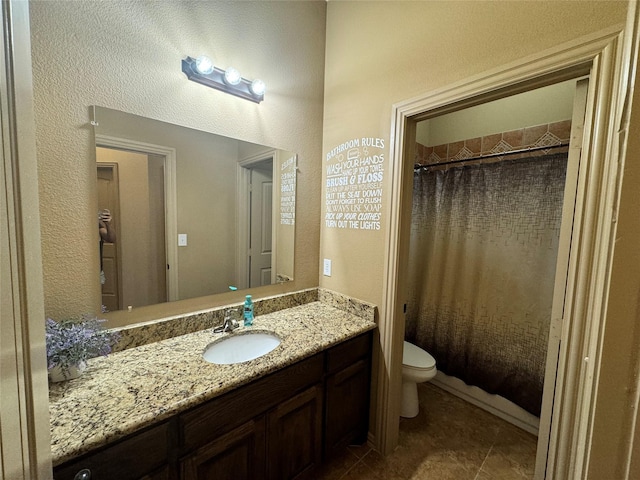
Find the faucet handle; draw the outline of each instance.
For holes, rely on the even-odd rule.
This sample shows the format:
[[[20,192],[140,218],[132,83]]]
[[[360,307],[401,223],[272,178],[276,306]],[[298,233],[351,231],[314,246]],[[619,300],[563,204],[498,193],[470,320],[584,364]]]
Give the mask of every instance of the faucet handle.
[[[233,330],[239,327],[239,323],[237,319],[238,309],[236,308],[230,308],[225,311],[225,325],[228,321],[230,323],[229,327],[232,331]]]
[[[239,323],[235,317],[237,312],[237,308],[229,308],[224,311],[224,317],[222,325],[214,328],[214,333],[219,333],[223,332],[232,331],[239,327]]]

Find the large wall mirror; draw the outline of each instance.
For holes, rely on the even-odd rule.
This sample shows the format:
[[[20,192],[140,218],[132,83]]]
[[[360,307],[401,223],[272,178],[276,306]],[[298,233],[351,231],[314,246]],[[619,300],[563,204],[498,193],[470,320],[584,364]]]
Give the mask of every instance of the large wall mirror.
[[[99,216],[109,209],[109,229],[115,233],[115,241],[100,241],[102,302],[107,311],[113,311],[228,292],[230,287],[242,289],[292,281],[294,273],[294,248],[297,158],[295,153],[271,147],[242,141],[102,107],[93,107]]]
[[[49,0],[29,2],[37,145],[45,314],[54,319],[76,318],[87,313],[98,316],[105,301],[111,312],[103,316],[114,327],[174,317],[243,301],[243,293],[228,291],[231,284],[260,299],[317,286],[320,245],[323,114],[326,2],[158,2],[115,0],[106,2]],[[263,78],[269,89],[260,105],[188,80],[180,66],[184,57],[209,54],[219,66],[234,66],[247,78]],[[260,247],[272,252],[270,267],[257,269],[259,280],[248,278],[249,248],[241,245],[251,230],[247,219],[249,206],[242,196],[248,180],[268,168],[271,154],[273,184],[264,183],[263,199],[271,198],[271,232],[263,228]],[[101,159],[100,180],[97,184],[96,138],[106,154],[142,153],[146,163],[131,166],[147,172],[143,184],[128,187],[122,183],[127,173],[117,159]],[[117,236],[113,245],[103,244],[105,284],[113,298],[102,300],[97,210],[111,209]],[[98,203],[98,190],[108,194],[110,177],[117,175],[119,207],[107,207]],[[141,232],[131,235],[121,223],[128,217]],[[175,189],[175,201],[166,203],[168,188]],[[186,246],[178,246],[178,235],[186,235]],[[143,212],[139,202],[143,195],[147,206]],[[297,244],[294,264],[294,231]],[[167,261],[151,263],[150,257]],[[125,204],[126,195],[134,202]]]

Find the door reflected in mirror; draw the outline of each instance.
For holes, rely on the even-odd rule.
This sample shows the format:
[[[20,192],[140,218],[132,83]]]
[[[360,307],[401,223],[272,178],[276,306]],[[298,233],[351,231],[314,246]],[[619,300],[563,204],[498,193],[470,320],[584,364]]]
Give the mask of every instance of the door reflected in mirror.
[[[295,212],[296,157],[294,153],[166,123],[97,106],[95,134],[98,184],[98,209],[111,211],[111,225],[117,234],[115,241],[101,244],[101,265],[103,274],[102,303],[108,311],[118,310],[226,292],[231,285],[242,289],[293,280]]]
[[[168,298],[166,273],[164,172],[165,158],[161,156],[101,147],[96,149],[98,181],[98,210],[108,209],[111,213],[111,228],[118,233],[114,242],[104,242],[101,249],[102,303],[110,312],[130,305],[140,306],[166,302]]]

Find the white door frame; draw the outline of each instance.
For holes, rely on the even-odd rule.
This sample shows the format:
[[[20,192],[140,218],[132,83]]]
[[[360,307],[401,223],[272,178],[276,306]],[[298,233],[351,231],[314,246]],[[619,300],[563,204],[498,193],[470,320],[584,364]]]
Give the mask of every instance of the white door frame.
[[[175,301],[179,299],[178,271],[177,218],[176,153],[176,149],[172,147],[151,144],[134,140],[109,136],[96,133],[95,138],[96,147],[116,148],[146,154],[154,154],[164,156],[165,160],[164,177],[165,201],[165,237],[167,262],[170,267],[166,272],[167,290],[167,301]]]
[[[585,37],[427,94],[393,105],[391,128],[391,165],[390,216],[385,247],[385,295],[381,306],[379,328],[382,350],[378,371],[378,406],[376,420],[379,448],[384,453],[390,452],[397,444],[404,322],[403,307],[406,296],[403,281],[398,275],[406,261],[411,209],[405,206],[411,205],[413,161],[402,161],[411,150],[416,120],[457,110],[515,93],[589,74],[590,82],[574,219],[574,230],[571,242],[565,312],[553,406],[550,412],[551,435],[546,466],[547,478],[582,478],[587,466],[594,411],[594,400],[600,357],[602,333],[599,319],[604,319],[614,225],[612,221],[620,163],[618,130],[633,75],[627,59],[632,45],[632,38],[623,39],[621,26]]]
[[[274,197],[280,188],[279,179],[276,169],[278,163],[278,150],[270,149],[240,160],[237,165],[237,214],[236,223],[237,233],[236,266],[238,289],[248,288],[249,282],[248,256],[249,248],[248,234],[249,230],[249,195],[251,179],[250,170],[251,166],[271,158],[273,162],[272,172]],[[277,230],[276,225],[276,204],[272,211],[272,245],[276,245]],[[276,249],[274,248],[272,254],[272,266],[276,265]],[[276,269],[272,267],[271,278],[271,284],[275,283],[275,275]]]
[[[0,276],[2,299],[0,303],[0,347],[2,354],[0,385],[2,396],[0,407],[0,476],[8,478],[28,478],[34,480],[51,479],[51,445],[49,425],[45,336],[43,321],[45,317],[38,190],[38,176],[32,80],[31,47],[29,31],[29,3],[22,1],[4,1],[0,6],[2,59],[0,65],[4,80],[0,84],[0,213],[0,243],[1,247]]]
[[[559,357],[562,340],[567,284],[571,250],[571,241],[574,223],[574,216],[582,150],[585,115],[589,93],[588,89],[589,79],[581,79],[576,82],[571,123],[571,135],[566,167],[565,183],[557,253],[554,285],[543,388],[542,407],[538,432],[538,442],[537,451],[542,453],[536,456],[536,478],[543,478],[547,463],[551,433],[552,407],[554,399]]]

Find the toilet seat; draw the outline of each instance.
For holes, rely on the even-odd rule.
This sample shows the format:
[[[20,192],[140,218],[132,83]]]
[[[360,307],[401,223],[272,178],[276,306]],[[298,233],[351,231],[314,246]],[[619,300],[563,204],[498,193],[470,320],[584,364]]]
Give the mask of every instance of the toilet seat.
[[[403,357],[403,365],[405,368],[416,369],[427,371],[432,370],[436,368],[436,361],[429,353],[417,346],[404,340]]]

